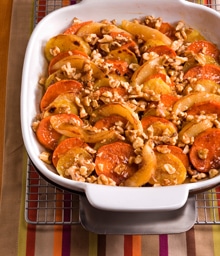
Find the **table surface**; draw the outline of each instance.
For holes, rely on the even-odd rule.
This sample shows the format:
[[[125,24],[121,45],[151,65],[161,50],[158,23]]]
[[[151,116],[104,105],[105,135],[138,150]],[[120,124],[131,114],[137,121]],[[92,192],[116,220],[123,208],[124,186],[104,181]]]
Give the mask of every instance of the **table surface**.
[[[0,161],[2,164],[0,170],[0,191],[1,195],[0,224],[1,230],[0,241],[1,255],[39,256],[62,255],[66,256],[71,255],[82,256],[123,255],[128,256],[155,255],[166,256],[170,255],[191,256],[210,256],[219,255],[220,247],[220,225],[195,225],[187,231],[179,234],[143,235],[101,235],[85,230],[80,224],[72,225],[67,224],[55,225],[37,225],[25,222],[25,204],[27,165],[27,157],[21,135],[19,109],[20,109],[20,90],[23,60],[28,40],[33,29],[33,25],[36,21],[33,16],[34,5],[34,1],[30,0],[8,0],[1,3],[0,16],[0,34],[1,42],[0,59],[2,60],[0,68],[0,117]],[[57,3],[57,7],[74,3],[68,0],[52,1],[47,1]],[[45,4],[47,0],[40,0],[41,4]],[[58,198],[62,196],[59,192],[55,194]],[[216,7],[220,10],[220,6],[217,3]],[[209,1],[203,1],[202,3],[209,3]],[[45,11],[42,15],[46,15]]]

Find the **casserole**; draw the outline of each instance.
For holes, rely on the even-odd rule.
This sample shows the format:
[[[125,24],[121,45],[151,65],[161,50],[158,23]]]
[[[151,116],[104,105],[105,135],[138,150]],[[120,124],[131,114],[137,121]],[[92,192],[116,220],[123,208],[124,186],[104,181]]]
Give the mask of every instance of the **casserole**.
[[[39,79],[46,72],[47,64],[43,54],[44,47],[48,39],[60,33],[71,24],[73,18],[76,17],[82,20],[90,20],[99,21],[103,19],[111,20],[115,19],[119,22],[123,19],[131,19],[151,15],[158,17],[162,17],[164,21],[175,22],[182,20],[205,35],[207,39],[216,44],[220,41],[216,25],[220,17],[215,11],[202,6],[179,0],[174,0],[166,1],[166,6],[162,0],[156,0],[153,2],[143,0],[126,2],[125,0],[118,2],[114,0],[103,2],[99,0],[85,0],[74,6],[65,7],[54,12],[45,17],[36,27],[30,39],[25,56],[22,80],[21,101],[21,119],[23,139],[29,156],[36,167],[43,175],[56,184],[68,189],[85,193],[91,205],[100,209],[120,211],[155,211],[173,210],[181,208],[187,201],[189,193],[196,192],[215,186],[219,183],[220,177],[218,176],[209,180],[193,183],[167,187],[144,187],[138,188],[118,187],[102,186],[69,180],[58,175],[51,165],[47,165],[40,160],[39,156],[43,148],[39,144],[31,127],[33,119],[37,114],[41,97],[41,92],[37,86]]]

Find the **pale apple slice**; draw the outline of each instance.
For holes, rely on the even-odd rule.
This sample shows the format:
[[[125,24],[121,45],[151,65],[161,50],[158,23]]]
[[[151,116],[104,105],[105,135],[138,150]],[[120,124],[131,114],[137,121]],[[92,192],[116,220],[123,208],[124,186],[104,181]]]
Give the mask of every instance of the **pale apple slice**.
[[[159,77],[155,78],[152,78],[146,81],[144,84],[142,91],[144,92],[149,90],[154,92],[156,94],[171,94],[173,93],[170,85],[169,85],[165,82]]]
[[[80,37],[76,35],[67,35],[62,34],[58,35],[49,39],[46,44],[44,50],[46,59],[49,61],[57,54],[61,52],[67,52],[73,50],[78,50],[87,54],[88,55],[90,55],[91,51],[89,44]]]
[[[93,23],[86,24],[81,27],[77,32],[76,35],[82,37],[87,36],[85,35],[96,34],[98,36],[102,35],[101,34],[101,28],[105,26],[105,24],[103,23],[95,22],[91,22]]]
[[[150,39],[155,39],[161,41],[165,44],[167,45],[171,45],[172,41],[171,39],[164,34],[157,30],[141,24],[128,21],[129,20],[123,20],[121,24],[122,29],[123,29],[127,31],[133,35],[137,37],[141,37],[142,39],[146,41]]]
[[[110,103],[112,104],[105,105],[99,108],[96,113],[96,118],[102,116],[106,116],[115,115],[113,114],[119,115],[125,118],[126,119],[133,125],[134,129],[138,131],[138,134],[142,134],[143,132],[143,128],[141,122],[137,113],[127,105],[126,104],[118,103]]]
[[[212,122],[208,119],[206,119],[199,122],[192,121],[186,124],[180,131],[178,135],[178,138],[179,142],[186,144],[190,143],[190,138],[193,138],[200,134],[202,132],[209,128],[212,128],[213,126],[213,122]]]
[[[58,61],[53,65],[50,68],[50,74],[54,73],[55,72],[60,69],[68,63],[70,64],[71,68],[75,68],[73,69],[81,72],[85,64],[86,58],[82,56],[77,56],[73,55],[72,57],[71,55],[66,57],[65,57]]]
[[[142,165],[132,176],[127,179],[121,184],[122,186],[135,187],[140,187],[147,183],[151,178],[155,171],[157,166],[157,162],[155,154],[152,148],[146,143],[143,148],[142,157],[143,155]]]
[[[162,62],[162,57],[157,57],[148,61],[147,61],[136,70],[132,76],[131,80],[131,84],[134,86],[138,85],[142,85],[150,75],[152,75],[158,73],[159,71],[162,72],[164,68],[163,69]],[[165,70],[164,71],[165,73]]]
[[[149,181],[150,184],[158,186],[166,186],[182,184],[185,180],[186,179],[187,171],[183,163],[178,157],[171,153],[161,153],[156,151],[155,154],[156,156],[157,166],[154,174]]]
[[[43,113],[43,116],[44,118],[51,115],[64,113],[71,114],[69,113],[73,114],[78,115],[78,108],[76,104],[74,102],[75,94],[73,93],[63,93],[65,94],[60,94],[56,99],[47,106]]]
[[[93,165],[89,164],[93,162],[93,157],[85,148],[77,147],[72,147],[74,148],[68,150],[64,155],[59,158],[56,168],[58,173],[62,176],[65,177],[71,176],[73,180],[77,180],[77,176],[79,179],[79,175],[76,175],[78,174],[74,172],[74,170],[79,169],[82,165],[87,167],[86,170],[85,174],[86,176],[90,174],[94,169]],[[76,168],[71,168],[71,167],[75,167]],[[82,164],[82,160],[83,158],[83,162]]]
[[[129,64],[134,63],[138,63],[137,57],[136,56],[132,51],[127,48],[122,48],[124,47],[120,48],[119,48],[115,50],[113,50],[108,54],[107,58],[108,58],[112,59],[111,58],[120,60],[124,60],[125,61]]]
[[[220,95],[210,93],[202,92],[196,92],[198,93],[194,93],[184,96],[177,101],[174,105],[173,108],[173,114],[177,116],[178,115],[182,112],[183,112],[189,109],[193,104],[207,101],[211,101],[220,102]]]
[[[185,95],[188,94],[195,92],[200,92],[213,93],[215,94],[220,89],[220,85],[214,81],[213,80],[205,79],[200,79],[196,81],[191,83],[185,87],[184,92]]]
[[[84,142],[89,143],[96,143],[105,140],[113,139],[117,138],[117,133],[113,130],[101,130],[84,127],[82,123],[81,124],[79,120],[74,120],[67,117],[68,118],[63,118],[62,116],[58,115],[55,115],[51,116],[50,121],[52,128],[58,132],[59,133],[67,137],[78,138],[82,139]]]

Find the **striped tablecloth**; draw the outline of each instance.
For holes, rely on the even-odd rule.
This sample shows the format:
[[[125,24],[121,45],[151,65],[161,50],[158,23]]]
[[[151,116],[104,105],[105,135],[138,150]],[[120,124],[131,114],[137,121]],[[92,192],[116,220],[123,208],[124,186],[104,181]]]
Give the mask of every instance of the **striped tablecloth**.
[[[1,61],[0,70],[0,116],[0,157],[1,167],[0,172],[1,198],[0,221],[0,255],[9,256],[19,255],[20,256],[39,256],[62,255],[67,256],[71,255],[78,256],[139,256],[143,255],[150,256],[216,256],[220,255],[220,225],[196,225],[188,231],[180,234],[146,235],[98,235],[85,230],[81,225],[39,225],[27,224],[24,219],[25,199],[25,193],[27,158],[21,135],[19,110],[20,100],[19,96],[20,92],[22,68],[25,49],[35,21],[33,18],[33,0],[8,0],[1,3],[0,16],[0,32],[1,44],[0,57]],[[61,0],[54,0],[54,3],[61,4],[61,6],[75,3],[75,1]],[[46,15],[46,10],[42,7],[42,15]],[[43,4],[47,1],[45,0],[38,0]],[[203,1],[204,4],[209,4],[209,1]]]

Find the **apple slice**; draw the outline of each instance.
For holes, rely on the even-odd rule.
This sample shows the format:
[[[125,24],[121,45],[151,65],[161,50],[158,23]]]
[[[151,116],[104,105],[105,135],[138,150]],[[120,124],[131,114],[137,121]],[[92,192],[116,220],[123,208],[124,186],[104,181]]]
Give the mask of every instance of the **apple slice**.
[[[160,153],[156,151],[155,154],[156,156],[157,166],[154,174],[149,181],[150,184],[160,186],[165,186],[182,184],[185,180],[186,179],[187,171],[183,163],[178,157],[171,153]]]
[[[155,154],[153,149],[146,143],[143,148],[142,155],[143,156],[142,165],[133,175],[124,181],[121,185],[123,186],[136,187],[140,187],[147,183],[151,178],[155,171],[157,166],[157,162]]]
[[[163,68],[162,63],[162,57],[157,57],[148,61],[147,61],[137,69],[134,73],[131,78],[131,83],[133,86],[137,85],[141,85],[146,81],[148,77],[159,72],[159,69],[161,73],[161,68]],[[165,68],[164,71],[165,73]]]
[[[101,36],[101,28],[105,26],[105,25],[106,24],[97,22],[93,22],[91,23],[85,24],[82,26],[81,27],[76,33],[77,36],[83,37],[87,35],[94,34],[98,35],[96,36]]]
[[[161,31],[149,27],[138,23],[131,22],[127,20],[123,20],[121,24],[122,29],[123,29],[127,31],[133,35],[137,37],[141,37],[142,39],[146,41],[150,39],[154,39],[162,41],[163,43],[167,45],[171,45],[172,41],[171,39],[164,34],[160,32]]]
[[[96,119],[101,117],[102,116],[108,116],[113,115],[115,114],[123,117],[129,121],[133,126],[135,130],[137,130],[139,134],[142,134],[143,132],[143,128],[140,120],[138,114],[127,105],[120,103],[110,103],[112,104],[105,105],[99,108],[96,113]]]
[[[198,93],[194,93],[184,96],[181,98],[174,104],[173,109],[173,114],[177,116],[182,112],[186,111],[187,110],[191,107],[194,105],[192,104],[208,101],[213,101],[220,102],[220,95],[203,92],[196,92]]]
[[[209,128],[211,128],[213,127],[213,123],[208,119],[206,119],[199,122],[192,121],[186,124],[180,131],[178,135],[178,137],[179,141],[185,144],[189,144],[188,143],[186,140],[189,138],[193,138],[197,136],[202,132]],[[190,144],[190,141],[189,142]]]
[[[56,48],[60,49],[58,53],[63,52],[67,52],[73,50],[78,50],[84,52],[88,55],[90,55],[91,51],[89,44],[86,42],[80,37],[76,35],[67,35],[61,34],[59,35],[58,35],[49,39],[46,44],[45,47],[44,52],[45,50],[45,56],[48,61],[50,61],[56,54],[57,53],[52,54],[52,51],[56,51]]]

